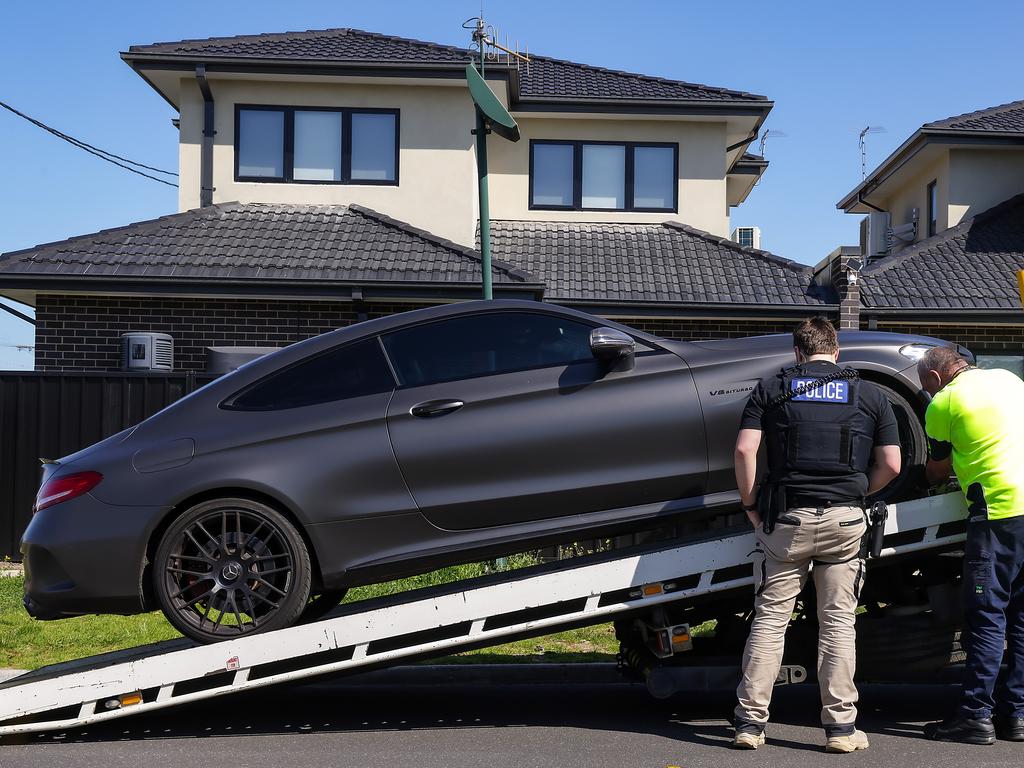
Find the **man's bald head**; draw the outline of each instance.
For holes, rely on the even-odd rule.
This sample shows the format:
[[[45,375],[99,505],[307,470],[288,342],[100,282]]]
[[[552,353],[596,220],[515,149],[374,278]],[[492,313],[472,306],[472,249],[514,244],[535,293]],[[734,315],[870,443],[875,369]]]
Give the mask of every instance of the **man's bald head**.
[[[934,395],[951,380],[960,370],[969,365],[968,361],[958,353],[954,347],[933,347],[928,350],[919,361],[917,367],[919,378],[925,390]]]

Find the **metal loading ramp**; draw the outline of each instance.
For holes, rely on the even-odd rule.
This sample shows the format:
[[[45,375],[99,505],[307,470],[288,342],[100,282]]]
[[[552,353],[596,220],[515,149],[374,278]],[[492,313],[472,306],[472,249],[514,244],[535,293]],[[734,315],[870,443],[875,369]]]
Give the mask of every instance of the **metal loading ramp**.
[[[324,675],[392,665],[415,658],[427,658],[609,620],[667,603],[736,590],[752,585],[751,555],[755,543],[752,531],[673,545],[663,541],[655,548],[618,551],[529,568],[344,606],[342,612],[318,622],[203,646],[176,640],[42,668],[0,684],[0,736],[75,727],[232,693]],[[964,540],[966,508],[958,492],[890,505],[883,558],[951,546]]]

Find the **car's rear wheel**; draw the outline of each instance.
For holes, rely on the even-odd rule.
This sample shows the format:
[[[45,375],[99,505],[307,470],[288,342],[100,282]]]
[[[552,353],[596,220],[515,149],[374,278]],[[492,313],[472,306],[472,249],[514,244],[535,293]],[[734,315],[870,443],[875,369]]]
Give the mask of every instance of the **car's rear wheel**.
[[[884,393],[892,406],[899,430],[902,461],[900,474],[877,496],[888,501],[897,501],[919,495],[920,490],[915,485],[920,476],[920,471],[915,472],[914,467],[919,467],[927,461],[927,443],[925,431],[917,412],[909,401],[894,389],[882,384],[875,384]]]
[[[203,502],[189,509],[170,526],[159,543],[153,566],[154,590],[158,603],[171,624],[188,637],[204,643],[283,628],[294,624],[305,607],[310,594],[311,566],[308,551],[301,536],[288,519],[268,505],[244,498],[223,498]]]

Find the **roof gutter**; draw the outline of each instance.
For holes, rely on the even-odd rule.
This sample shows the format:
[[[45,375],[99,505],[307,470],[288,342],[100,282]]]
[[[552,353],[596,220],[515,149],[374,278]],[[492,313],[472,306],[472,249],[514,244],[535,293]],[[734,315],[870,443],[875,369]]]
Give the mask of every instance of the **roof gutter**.
[[[26,322],[34,326],[36,325],[36,321],[31,317],[1,302],[0,303],[0,309],[1,309]]]
[[[196,80],[204,101],[203,133],[200,162],[200,207],[207,207],[213,204],[213,142],[215,134],[214,125],[215,107],[212,92],[206,77],[206,67],[205,63],[198,63],[195,69]]]

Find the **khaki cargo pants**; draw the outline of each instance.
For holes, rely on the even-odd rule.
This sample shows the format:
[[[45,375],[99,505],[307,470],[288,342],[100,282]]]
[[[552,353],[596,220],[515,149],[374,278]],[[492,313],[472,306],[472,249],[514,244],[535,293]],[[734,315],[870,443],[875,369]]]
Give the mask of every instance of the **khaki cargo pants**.
[[[760,526],[756,531],[757,547],[754,554],[755,614],[743,658],[743,676],[738,689],[737,725],[762,726],[768,721],[772,691],[781,667],[786,629],[791,618],[795,602],[810,572],[816,588],[819,628],[817,670],[822,703],[821,720],[830,736],[851,732],[856,719],[857,691],[853,681],[856,662],[855,639],[855,612],[864,576],[864,563],[860,556],[861,539],[866,529],[865,515],[861,507],[837,506],[828,508],[793,508],[780,518],[771,534],[765,534]]]

